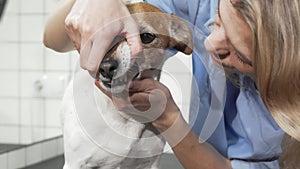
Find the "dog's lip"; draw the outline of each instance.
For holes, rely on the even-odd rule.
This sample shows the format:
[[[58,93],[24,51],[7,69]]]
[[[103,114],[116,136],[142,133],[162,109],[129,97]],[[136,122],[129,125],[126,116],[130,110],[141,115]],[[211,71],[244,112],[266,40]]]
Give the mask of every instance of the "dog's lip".
[[[110,82],[101,81],[104,86],[108,88],[111,88],[112,86]]]
[[[113,80],[106,78],[100,74],[99,77],[99,79],[104,86],[105,84],[105,87],[107,87],[111,88],[111,81]]]
[[[136,72],[130,79],[122,77],[115,79],[110,80],[110,79],[105,78],[101,76],[100,75],[100,80],[102,84],[106,87],[110,89],[113,88],[118,88],[125,85],[131,81],[137,79],[139,79],[141,74],[140,72]]]

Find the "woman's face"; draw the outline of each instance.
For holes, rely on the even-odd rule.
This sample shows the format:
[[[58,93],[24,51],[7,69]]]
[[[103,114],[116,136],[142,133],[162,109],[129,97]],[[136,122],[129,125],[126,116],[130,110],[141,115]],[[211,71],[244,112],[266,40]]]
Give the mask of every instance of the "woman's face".
[[[248,74],[252,74],[251,50],[252,44],[251,31],[247,24],[237,12],[229,0],[219,0],[219,9],[216,15],[214,28],[212,32],[205,41],[205,48],[209,51],[211,56],[215,63],[224,67],[225,71],[236,72],[236,71]]]

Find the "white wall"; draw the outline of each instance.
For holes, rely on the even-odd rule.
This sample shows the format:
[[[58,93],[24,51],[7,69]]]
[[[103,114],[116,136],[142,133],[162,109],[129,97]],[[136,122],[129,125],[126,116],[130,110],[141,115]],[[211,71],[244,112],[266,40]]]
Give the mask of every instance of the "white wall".
[[[44,89],[50,86],[56,86],[63,88],[63,83],[67,83],[73,64],[77,57],[70,53],[60,54],[45,48],[42,43],[43,30],[47,15],[58,4],[58,0],[8,0],[6,6],[0,25],[0,53],[1,51],[0,63],[0,143],[29,143],[61,134],[59,108],[61,97],[60,89],[56,89],[47,93]],[[46,85],[43,89],[38,90],[41,84]]]

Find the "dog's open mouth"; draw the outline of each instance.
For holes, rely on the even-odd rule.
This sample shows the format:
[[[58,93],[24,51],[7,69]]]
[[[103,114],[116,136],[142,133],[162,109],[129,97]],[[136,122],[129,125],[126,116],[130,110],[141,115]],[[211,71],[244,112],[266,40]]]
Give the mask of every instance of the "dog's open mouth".
[[[127,84],[131,81],[135,79],[139,79],[141,74],[138,64],[135,62],[134,62],[129,69],[125,72],[121,74],[116,72],[111,76],[110,77],[106,76],[105,76],[104,72],[99,71],[99,80],[100,80],[103,87],[108,91],[113,94],[121,93],[126,87]]]

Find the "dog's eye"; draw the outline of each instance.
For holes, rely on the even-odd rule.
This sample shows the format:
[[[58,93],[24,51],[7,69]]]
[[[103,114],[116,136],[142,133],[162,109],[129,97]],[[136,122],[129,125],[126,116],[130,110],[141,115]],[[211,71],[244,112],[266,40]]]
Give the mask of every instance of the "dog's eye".
[[[140,36],[142,43],[147,44],[152,42],[156,37],[156,35],[152,33],[143,33],[141,34],[140,35]]]

